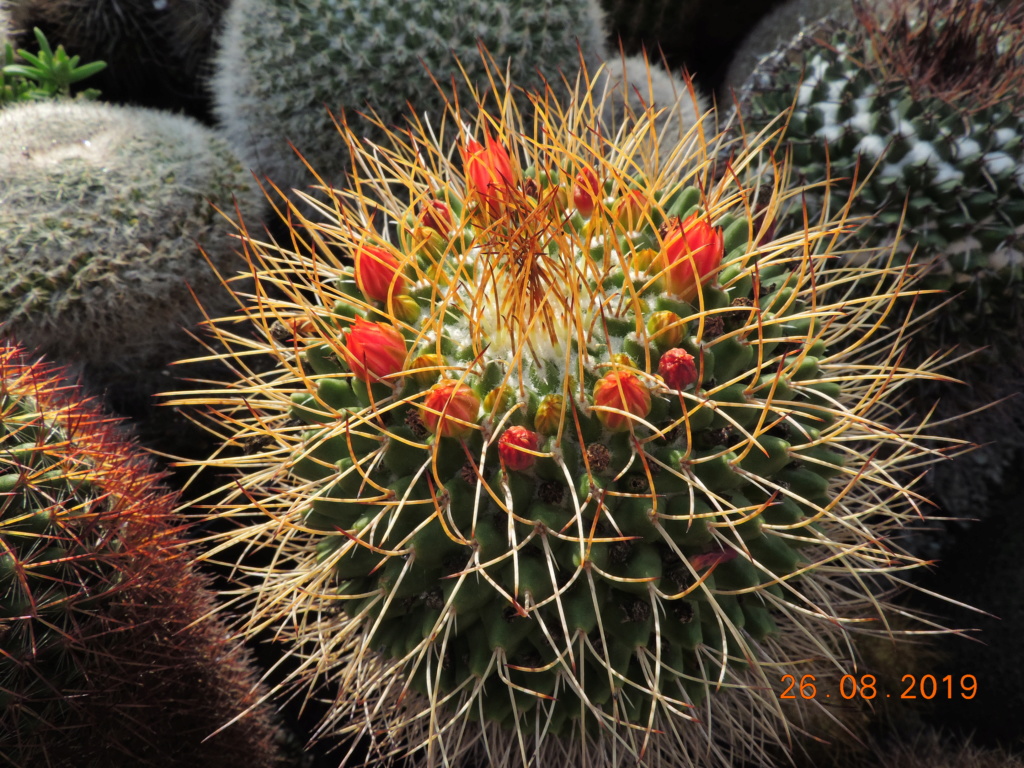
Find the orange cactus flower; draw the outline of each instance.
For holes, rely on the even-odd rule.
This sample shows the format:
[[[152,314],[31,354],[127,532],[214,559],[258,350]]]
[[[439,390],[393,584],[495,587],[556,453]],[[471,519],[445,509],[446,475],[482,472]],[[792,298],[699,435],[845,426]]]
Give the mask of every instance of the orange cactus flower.
[[[585,218],[590,218],[600,198],[601,191],[599,180],[595,171],[589,167],[585,167],[576,177],[572,188],[573,202],[580,214]]]
[[[480,400],[470,387],[453,380],[444,380],[433,386],[427,393],[422,407],[421,418],[425,427],[431,432],[441,437],[466,438],[473,432],[473,424],[477,423],[480,407]]]
[[[673,390],[682,390],[696,382],[698,377],[696,362],[693,356],[681,348],[675,348],[669,350],[661,356],[658,367],[658,372],[669,388]]]
[[[597,417],[608,430],[616,432],[629,430],[633,417],[644,418],[650,413],[652,406],[650,390],[634,373],[626,371],[614,371],[606,375],[595,384],[593,392],[595,411]]]
[[[500,460],[505,468],[514,471],[520,471],[530,468],[535,462],[537,457],[528,451],[537,451],[540,441],[540,435],[521,426],[512,426],[503,433],[498,444]]]
[[[516,182],[516,176],[508,151],[499,143],[494,141],[487,130],[485,136],[486,147],[473,139],[469,139],[466,147],[462,152],[468,186],[485,204],[492,217],[498,217],[501,213],[503,205],[509,196],[509,190],[514,189]]]
[[[357,316],[353,326],[346,335],[341,350],[348,365],[357,378],[371,384],[403,370],[407,353],[406,342],[403,336],[396,328],[381,323],[371,322]]]
[[[665,240],[661,253],[652,266],[664,274],[667,291],[689,301],[696,297],[700,287],[713,278],[721,264],[724,254],[724,240],[721,228],[716,228],[695,213],[683,221],[673,220],[669,225],[669,233]]]
[[[354,271],[357,284],[360,290],[368,300],[386,302],[390,296],[396,296],[406,292],[406,280],[401,271],[401,265],[397,257],[385,248],[364,243],[356,251],[354,259]]]

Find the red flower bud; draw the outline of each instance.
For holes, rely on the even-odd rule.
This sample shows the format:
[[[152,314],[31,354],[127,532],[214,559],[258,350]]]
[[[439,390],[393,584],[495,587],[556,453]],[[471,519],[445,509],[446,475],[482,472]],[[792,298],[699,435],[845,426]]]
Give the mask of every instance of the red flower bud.
[[[425,427],[431,432],[441,437],[465,438],[471,434],[479,416],[480,400],[469,386],[453,380],[444,380],[435,385],[428,391],[422,407],[421,417]]]
[[[572,190],[574,204],[582,217],[590,218],[601,195],[601,189],[599,180],[595,171],[589,167],[585,167],[575,178]]]
[[[595,384],[593,395],[596,416],[609,431],[627,431],[634,417],[643,418],[649,414],[652,406],[650,391],[636,375],[627,371],[614,371],[606,375]]]
[[[424,226],[433,230],[446,238],[455,227],[454,219],[451,210],[447,204],[439,200],[427,200],[421,206],[419,216],[419,222]]]
[[[356,251],[354,259],[355,279],[360,290],[367,299],[382,302],[386,302],[390,296],[404,293],[406,289],[406,280],[401,272],[401,265],[397,257],[390,251],[385,248],[373,245],[363,244]]]
[[[499,440],[499,455],[503,465],[509,470],[520,471],[527,469],[533,465],[537,457],[525,451],[537,451],[540,441],[540,435],[521,426],[514,426],[506,429]]]
[[[468,188],[483,200],[492,218],[501,215],[502,208],[516,184],[516,178],[511,159],[506,149],[491,138],[489,131],[485,131],[486,147],[473,139],[469,139],[466,147],[462,152]]]
[[[405,340],[401,333],[393,327],[385,324],[367,321],[357,315],[353,326],[346,335],[341,350],[347,363],[355,375],[362,380],[371,383],[403,370],[407,352]]]
[[[700,286],[708,282],[716,273],[724,256],[724,241],[721,229],[714,227],[695,213],[680,223],[676,219],[671,223],[662,251],[653,266],[665,275],[666,290],[688,301],[696,297]]]
[[[697,367],[694,357],[683,349],[679,348],[673,348],[664,353],[659,360],[658,372],[669,388],[673,390],[682,390],[696,382],[698,377]]]

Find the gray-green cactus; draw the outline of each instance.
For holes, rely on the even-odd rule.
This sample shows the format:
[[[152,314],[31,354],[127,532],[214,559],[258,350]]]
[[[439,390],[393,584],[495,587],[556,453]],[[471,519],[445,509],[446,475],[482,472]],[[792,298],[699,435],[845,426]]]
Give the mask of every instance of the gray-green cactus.
[[[228,298],[207,259],[228,275],[242,266],[222,215],[213,206],[233,214],[236,202],[243,214],[258,210],[259,195],[254,181],[220,137],[189,118],[135,108],[75,102],[17,104],[0,112],[0,200],[0,262],[3,266],[0,312],[5,331],[63,361],[129,371],[164,363],[183,353],[189,340],[182,328],[203,320],[196,298],[216,312],[225,309]]]
[[[486,88],[489,80],[477,46],[483,44],[503,72],[508,63],[513,81],[525,87],[539,86],[542,74],[555,82],[562,72],[574,81],[582,53],[592,71],[605,52],[602,14],[595,0],[470,0],[458,3],[426,0],[364,0],[342,3],[324,0],[235,0],[227,14],[212,81],[216,114],[228,138],[249,166],[283,188],[311,185],[315,180],[289,145],[289,141],[329,184],[349,169],[348,155],[339,149],[337,132],[328,111],[344,116],[358,134],[381,140],[381,131],[359,113],[372,109],[387,126],[401,121],[409,110],[439,126],[445,101],[427,70],[448,92],[454,79],[464,102],[472,100],[458,64],[462,64],[475,88]]]

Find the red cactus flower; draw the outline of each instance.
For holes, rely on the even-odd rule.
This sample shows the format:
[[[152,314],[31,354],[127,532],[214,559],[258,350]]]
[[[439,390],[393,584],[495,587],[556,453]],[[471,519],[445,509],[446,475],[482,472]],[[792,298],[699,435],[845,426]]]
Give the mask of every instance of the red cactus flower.
[[[447,236],[455,227],[452,211],[447,204],[439,200],[428,200],[421,205],[419,215],[419,223],[443,236]]]
[[[633,417],[644,418],[650,413],[652,406],[650,391],[636,375],[627,371],[614,371],[606,375],[595,384],[593,392],[595,411],[598,418],[607,429],[615,432],[629,430]]]
[[[680,223],[675,219],[671,224],[661,252],[653,265],[665,275],[666,290],[688,301],[697,296],[700,286],[708,282],[716,273],[724,256],[724,242],[721,228],[714,227],[695,213]]]
[[[390,296],[404,293],[406,289],[406,280],[401,271],[401,265],[397,257],[385,248],[364,243],[356,251],[354,259],[354,272],[358,287],[367,299],[382,302],[386,302]]]
[[[479,416],[480,400],[470,387],[453,380],[445,380],[435,385],[428,391],[422,407],[421,419],[428,430],[441,437],[465,438],[471,434]]]
[[[504,432],[499,440],[499,455],[502,463],[508,470],[519,471],[527,469],[533,465],[537,457],[528,451],[537,451],[540,441],[540,435],[523,427],[514,426],[509,428]]]
[[[473,139],[469,139],[466,147],[462,152],[467,181],[470,190],[476,193],[486,205],[491,217],[497,217],[501,214],[502,206],[509,196],[509,190],[514,189],[516,182],[516,178],[511,159],[506,149],[499,143],[493,140],[489,131],[485,131],[486,147]]]
[[[367,321],[357,315],[354,324],[345,337],[341,350],[350,368],[357,377],[368,383],[376,382],[403,369],[407,353],[406,342],[401,333],[394,327],[380,323]]]
[[[574,204],[583,218],[590,218],[600,197],[601,191],[599,179],[595,171],[591,167],[586,167],[576,175],[572,190]]]
[[[658,367],[658,372],[669,388],[675,390],[682,390],[696,382],[698,377],[698,371],[694,357],[683,349],[674,347],[661,356]]]

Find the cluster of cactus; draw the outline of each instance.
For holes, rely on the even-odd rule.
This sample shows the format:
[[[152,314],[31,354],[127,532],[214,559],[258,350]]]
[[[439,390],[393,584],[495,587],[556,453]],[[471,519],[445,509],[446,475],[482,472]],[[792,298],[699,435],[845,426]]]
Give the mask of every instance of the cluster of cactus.
[[[521,86],[539,85],[543,76],[556,80],[563,74],[574,80],[583,56],[592,70],[605,53],[603,16],[595,0],[494,1],[484,0],[442,5],[426,0],[375,0],[357,3],[305,0],[297,4],[283,0],[236,0],[227,12],[212,79],[216,115],[228,139],[248,164],[284,189],[314,182],[296,151],[328,182],[336,182],[348,169],[350,157],[339,151],[334,121],[346,109],[345,120],[359,132],[380,139],[373,122],[361,116],[368,109],[389,125],[412,114],[433,118],[443,113],[444,98],[438,84],[459,83],[463,100],[472,101],[474,90],[486,89],[491,82],[478,48],[482,45]]]
[[[141,765],[177,765],[183,749],[193,764],[273,765],[273,727],[263,707],[201,747],[202,740],[255,702],[252,673],[242,651],[228,637],[222,622],[201,622],[214,605],[205,581],[187,567],[173,510],[176,497],[161,487],[148,459],[118,432],[118,425],[87,402],[49,365],[27,362],[24,350],[6,344],[0,350],[0,732],[0,757],[13,765],[45,764],[107,766],[131,759]],[[143,758],[140,748],[156,749]]]
[[[117,0],[0,0],[0,13],[9,13],[16,43],[25,47],[31,40],[31,30],[36,27],[86,60],[104,60],[110,65],[94,83],[110,101],[181,111],[201,119],[209,118],[209,97],[206,91],[206,79],[216,31],[229,0],[173,0],[169,2],[121,2]]]
[[[973,0],[923,0],[896,13],[861,7],[854,23],[836,21],[809,28],[762,63],[742,88],[739,106],[747,132],[785,125],[780,145],[792,153],[794,171],[810,185],[833,179],[828,188],[833,208],[849,207],[850,215],[867,217],[857,235],[866,243],[892,242],[900,222],[899,253],[929,268],[928,286],[965,293],[953,310],[935,318],[956,340],[974,341],[979,328],[1011,327],[1020,295],[1022,258],[1019,230],[1024,221],[1024,173],[1022,164],[1024,112],[1016,86],[1024,63],[1024,39],[1017,10],[999,8]],[[813,211],[825,200],[821,193],[807,195]]]
[[[182,328],[202,320],[196,297],[216,312],[222,289],[210,263],[229,272],[237,258],[221,212],[252,212],[260,201],[255,183],[224,142],[211,131],[188,118],[141,109],[80,102],[45,102],[13,105],[0,111],[0,199],[0,247],[5,282],[0,294],[0,314],[5,332],[63,362],[75,362],[97,369],[136,372],[183,356],[190,342]]]
[[[913,507],[913,495],[893,478],[896,467],[923,458],[912,433],[877,424],[902,383],[928,374],[896,366],[893,339],[876,333],[893,298],[884,270],[870,270],[877,294],[826,305],[821,290],[850,284],[855,275],[828,258],[839,224],[772,239],[769,234],[785,193],[777,188],[754,225],[755,199],[732,172],[714,183],[706,144],[654,175],[640,154],[650,113],[612,142],[602,141],[595,101],[585,86],[565,111],[550,91],[537,102],[536,134],[514,120],[449,108],[452,121],[476,124],[455,150],[423,133],[366,148],[352,130],[342,133],[364,174],[313,217],[289,208],[293,250],[245,236],[257,290],[238,315],[211,324],[241,381],[180,402],[213,405],[214,430],[245,450],[209,463],[238,469],[220,509],[236,525],[208,555],[225,559],[238,546],[240,572],[252,576],[249,628],[296,635],[304,687],[323,674],[341,686],[328,719],[338,732],[367,736],[380,760],[410,750],[432,764],[480,749],[494,764],[562,758],[590,765],[770,761],[764,751],[820,705],[780,707],[776,698],[782,675],[843,670],[849,631],[883,609],[893,570],[916,563],[881,542]],[[269,565],[249,558],[260,546],[275,552]]]

